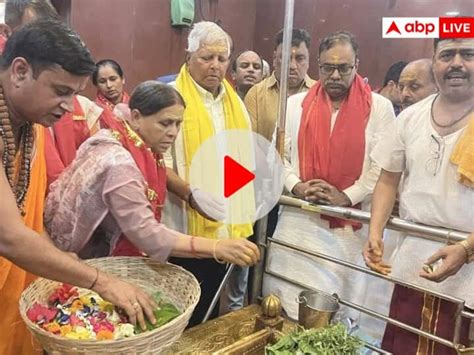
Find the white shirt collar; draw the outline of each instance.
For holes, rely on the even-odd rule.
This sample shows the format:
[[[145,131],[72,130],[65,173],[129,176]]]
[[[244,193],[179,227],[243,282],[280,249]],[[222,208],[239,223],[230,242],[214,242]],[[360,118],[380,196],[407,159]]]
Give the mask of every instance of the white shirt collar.
[[[213,94],[205,89],[201,86],[191,77],[191,79],[195,85],[201,97],[208,100],[214,101],[218,101],[222,100],[222,99],[225,94],[225,89],[224,85],[220,84],[219,88],[219,92],[218,96],[214,98]]]

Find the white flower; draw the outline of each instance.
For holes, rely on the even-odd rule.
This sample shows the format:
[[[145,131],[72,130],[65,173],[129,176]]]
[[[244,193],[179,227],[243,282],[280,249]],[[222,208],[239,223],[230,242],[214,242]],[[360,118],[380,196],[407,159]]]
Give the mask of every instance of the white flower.
[[[134,335],[134,327],[132,324],[128,323],[124,323],[118,325],[114,333],[114,339],[118,339],[130,337]]]

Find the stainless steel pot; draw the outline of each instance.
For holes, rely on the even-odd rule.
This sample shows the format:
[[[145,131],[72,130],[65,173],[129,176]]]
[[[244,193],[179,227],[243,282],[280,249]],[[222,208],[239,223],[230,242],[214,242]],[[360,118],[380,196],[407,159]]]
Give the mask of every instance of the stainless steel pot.
[[[296,301],[299,305],[298,320],[299,324],[306,328],[320,328],[329,324],[335,314],[340,308],[337,294],[331,295],[321,291],[309,290],[301,291]]]

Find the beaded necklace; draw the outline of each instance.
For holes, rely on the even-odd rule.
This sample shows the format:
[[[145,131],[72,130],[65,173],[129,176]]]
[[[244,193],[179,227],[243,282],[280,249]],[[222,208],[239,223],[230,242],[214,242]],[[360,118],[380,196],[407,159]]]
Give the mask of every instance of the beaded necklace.
[[[431,116],[431,120],[435,123],[436,126],[443,128],[448,128],[453,126],[457,123],[459,122],[466,117],[469,113],[473,111],[474,107],[474,105],[472,106],[464,113],[458,118],[452,122],[448,124],[441,124],[436,121],[433,112],[433,110],[435,102],[439,96],[439,94],[437,94],[432,103],[431,106],[430,112]]]
[[[0,85],[0,133],[4,146],[4,150],[2,160],[7,177],[9,183],[15,196],[17,205],[24,216],[24,204],[30,180],[31,165],[32,159],[34,141],[33,128],[32,124],[28,123],[23,126],[20,133],[21,137],[18,149],[20,153],[20,159],[19,170],[17,173],[15,167],[16,146],[8,108],[6,104],[2,87]]]

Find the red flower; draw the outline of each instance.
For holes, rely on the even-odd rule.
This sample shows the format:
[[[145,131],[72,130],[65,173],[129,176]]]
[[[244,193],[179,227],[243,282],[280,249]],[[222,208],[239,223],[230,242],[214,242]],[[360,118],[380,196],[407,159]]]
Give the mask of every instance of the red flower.
[[[56,309],[46,307],[38,303],[34,303],[32,307],[29,308],[27,312],[27,316],[32,322],[41,324],[44,323],[48,323],[50,322],[56,317],[58,310]]]
[[[91,321],[90,322],[93,327],[93,331],[97,334],[101,331],[109,331],[113,333],[114,332],[114,328],[113,324],[106,320],[98,320],[93,318],[89,320]]]
[[[77,290],[78,289],[68,284],[63,284],[55,290],[50,296],[48,300],[49,304],[53,304],[58,303],[63,304],[72,297],[76,297],[79,295]]]

